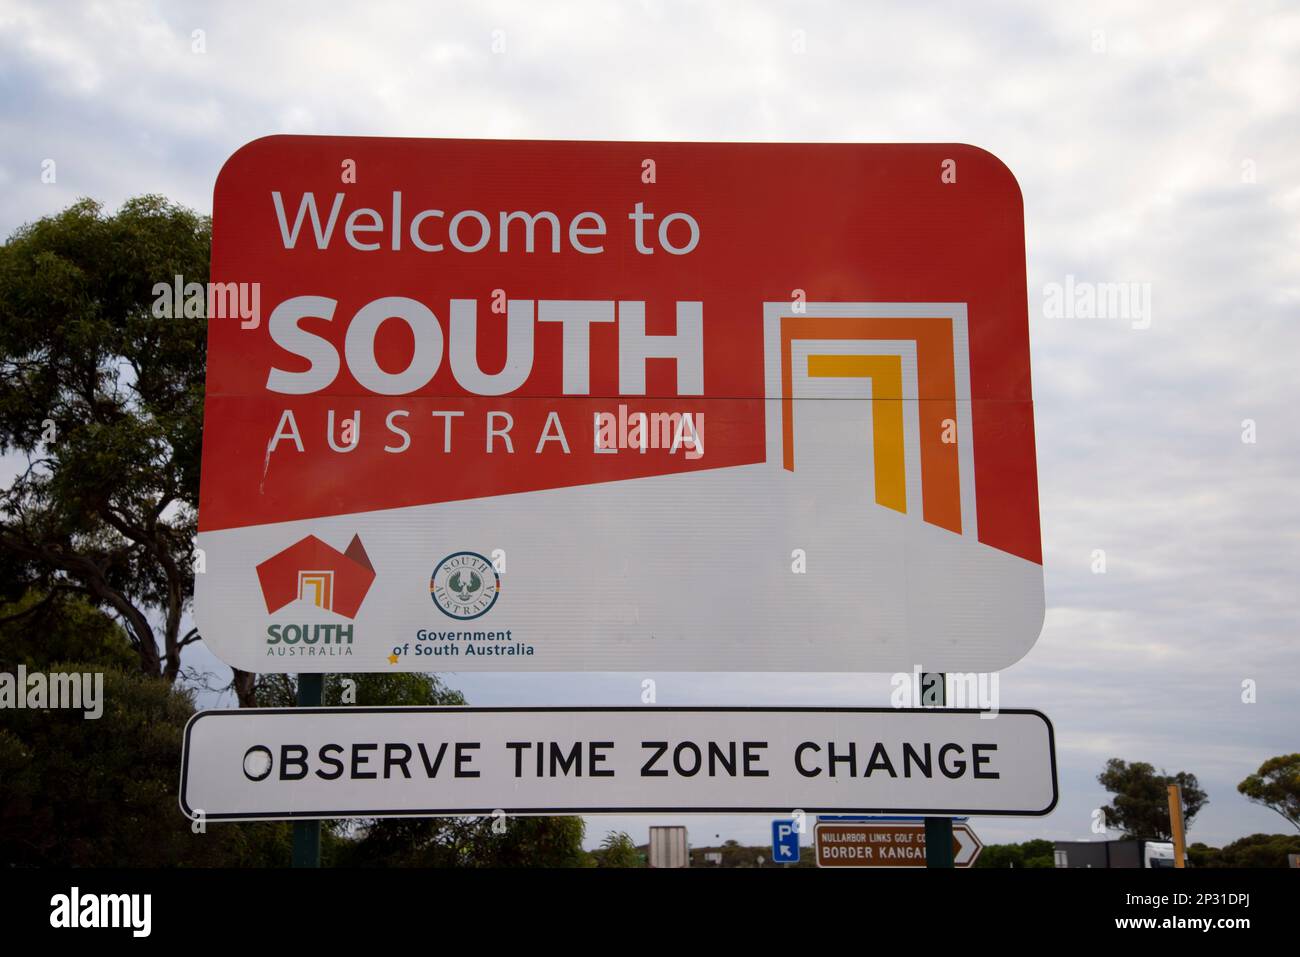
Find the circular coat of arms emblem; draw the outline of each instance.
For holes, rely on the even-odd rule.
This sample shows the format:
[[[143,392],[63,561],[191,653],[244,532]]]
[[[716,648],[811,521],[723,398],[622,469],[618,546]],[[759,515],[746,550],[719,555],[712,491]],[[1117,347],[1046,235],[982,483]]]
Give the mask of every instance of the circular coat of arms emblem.
[[[492,608],[500,593],[500,578],[491,562],[478,553],[464,551],[454,553],[441,560],[435,567],[430,580],[431,599],[443,613],[458,620],[467,620],[480,617]]]

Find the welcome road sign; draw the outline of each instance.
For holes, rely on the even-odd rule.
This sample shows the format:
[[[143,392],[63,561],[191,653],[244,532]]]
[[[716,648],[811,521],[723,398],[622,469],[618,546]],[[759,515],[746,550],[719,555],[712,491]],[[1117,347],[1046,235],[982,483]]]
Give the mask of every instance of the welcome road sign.
[[[962,145],[820,145],[466,141],[282,136],[253,141],[228,160],[215,185],[208,356],[195,613],[203,638],[227,663],[253,671],[510,670],[766,670],[799,671],[996,670],[1012,664],[1034,644],[1043,622],[1043,592],[1029,362],[1022,201],[1012,174],[991,154]]]
[[[978,711],[948,710],[761,708],[348,708],[203,711],[191,718],[185,733],[179,805],[188,816],[214,820],[506,814],[701,812],[913,813],[935,815],[1049,813],[1057,800],[1053,731],[1046,717],[1035,711],[1002,710],[994,720],[983,720]]]

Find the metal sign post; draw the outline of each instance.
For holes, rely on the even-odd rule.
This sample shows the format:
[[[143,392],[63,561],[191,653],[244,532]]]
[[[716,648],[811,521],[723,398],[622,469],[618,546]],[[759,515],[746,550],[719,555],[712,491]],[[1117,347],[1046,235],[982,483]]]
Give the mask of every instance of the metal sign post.
[[[292,866],[296,868],[320,868],[320,822],[316,820],[294,822],[292,838]],[[298,679],[297,702],[300,707],[322,706],[323,702],[323,674],[299,674]]]
[[[953,832],[951,819],[946,817],[925,817],[926,852],[926,868],[954,868],[955,864],[953,848]],[[942,673],[931,673],[922,675],[921,682],[922,705],[942,705],[946,704],[945,693],[946,675]]]

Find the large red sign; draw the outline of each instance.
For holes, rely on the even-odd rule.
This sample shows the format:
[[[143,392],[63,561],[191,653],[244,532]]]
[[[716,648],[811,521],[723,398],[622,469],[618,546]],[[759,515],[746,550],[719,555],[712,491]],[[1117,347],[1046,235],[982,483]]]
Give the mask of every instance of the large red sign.
[[[824,670],[989,669],[1010,664],[1032,645],[1042,621],[1042,591],[1020,190],[994,156],[967,146],[524,142],[271,136],[245,146],[226,164],[216,184],[207,391],[199,523],[208,569],[198,583],[197,613],[205,638],[226,660],[260,671],[423,667],[447,653],[463,668]],[[255,569],[309,535],[337,544],[359,535],[375,576],[346,648],[276,642]],[[310,568],[295,592],[302,623],[339,619],[319,598],[333,593],[327,568]],[[466,654],[478,638],[419,636],[464,630],[512,633],[492,655]]]

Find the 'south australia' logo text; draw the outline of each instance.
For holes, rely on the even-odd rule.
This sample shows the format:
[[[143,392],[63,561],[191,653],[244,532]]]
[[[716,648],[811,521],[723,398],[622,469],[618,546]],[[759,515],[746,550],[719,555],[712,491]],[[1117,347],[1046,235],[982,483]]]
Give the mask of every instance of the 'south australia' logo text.
[[[375,572],[358,535],[354,536],[345,551],[339,551],[313,535],[309,535],[255,567],[268,613],[274,614],[298,601],[348,619],[354,619],[375,578]],[[273,622],[267,629],[267,653],[292,656],[315,655],[352,655],[353,624],[302,622]]]
[[[477,618],[487,613],[494,605],[500,593],[500,577],[491,562],[477,553],[464,551],[451,554],[437,564],[430,579],[430,591],[432,600],[443,613],[455,619],[466,620]]]

